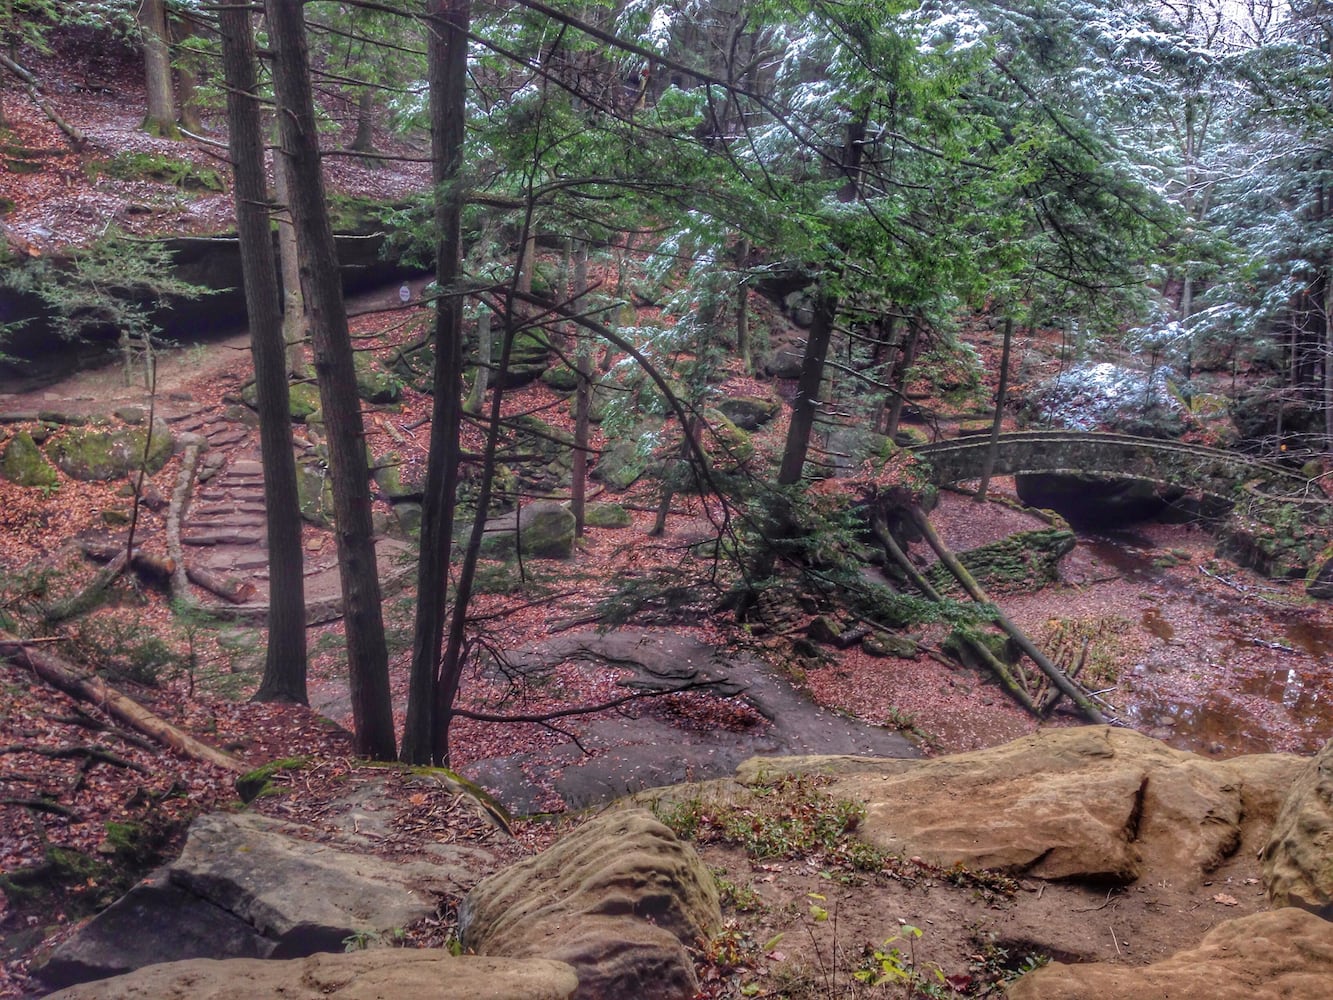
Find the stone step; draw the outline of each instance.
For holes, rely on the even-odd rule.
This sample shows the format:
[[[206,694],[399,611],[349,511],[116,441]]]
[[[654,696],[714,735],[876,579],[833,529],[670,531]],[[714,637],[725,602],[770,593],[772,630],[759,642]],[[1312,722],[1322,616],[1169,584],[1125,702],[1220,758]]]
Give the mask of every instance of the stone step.
[[[218,447],[228,447],[239,443],[249,437],[249,430],[241,428],[223,427],[219,428],[209,428],[203,432],[208,439],[211,446]]]
[[[191,531],[182,537],[182,544],[194,546],[237,545],[251,545],[261,543],[266,535],[263,531],[249,528],[237,527],[206,531]]]

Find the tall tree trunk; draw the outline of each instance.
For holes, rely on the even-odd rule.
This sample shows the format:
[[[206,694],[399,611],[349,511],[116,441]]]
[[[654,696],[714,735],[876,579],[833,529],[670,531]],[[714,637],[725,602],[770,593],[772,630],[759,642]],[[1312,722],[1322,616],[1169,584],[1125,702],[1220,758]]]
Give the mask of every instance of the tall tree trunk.
[[[174,92],[166,23],[164,0],[141,0],[138,13],[144,62],[147,97],[147,110],[143,125],[145,130],[158,135],[174,139],[179,137],[174,110]]]
[[[1001,365],[989,445],[984,462],[980,483],[975,496],[976,501],[981,502],[985,500],[995,463],[1008,388],[1009,371],[1013,330],[1013,317],[1005,317],[1004,326]]]
[[[235,175],[233,187],[259,411],[270,581],[268,642],[263,679],[252,700],[307,703],[307,657],[301,524],[273,246],[270,232],[259,99],[257,93],[256,51],[249,10],[240,6],[223,6],[219,12],[229,124],[229,147]]]
[[[809,332],[790,424],[778,477],[778,485],[788,486],[797,484],[801,479],[812,430],[820,403],[819,397],[826,357],[832,334],[837,308],[837,299],[822,292],[815,298],[813,320]]]
[[[469,0],[431,0],[428,7],[429,39],[429,79],[432,144],[432,175],[435,191],[437,282],[442,295],[436,310],[433,414],[422,513],[418,575],[418,597],[406,724],[400,757],[413,763],[448,762],[447,721],[457,683],[448,659],[443,660],[448,574],[452,543],[460,448],[462,372],[461,217],[464,195],[457,181],[461,172],[464,141],[467,33],[471,10]],[[459,648],[467,601],[458,595],[453,608],[453,629],[459,629]]]
[[[738,243],[736,251],[737,272],[739,277],[736,298],[736,330],[737,352],[744,374],[749,375],[753,369],[751,353],[751,342],[748,300],[748,287],[744,279],[748,264],[751,248],[750,240],[743,236]]]
[[[475,379],[465,406],[465,412],[472,414],[480,414],[488,387],[490,371],[493,357],[493,315],[488,307],[483,306],[478,314],[476,323],[478,344],[477,353],[478,360]]]
[[[576,520],[576,535],[581,537],[584,533],[591,401],[593,386],[591,378],[592,360],[590,339],[586,333],[575,329],[574,335],[578,338],[576,352],[576,366],[578,379],[576,400],[571,495],[571,510]],[[581,297],[587,292],[588,276],[588,247],[586,241],[580,241],[575,252],[571,296],[576,308],[581,308]]]
[[[354,139],[349,148],[354,152],[369,153],[375,152],[373,141],[374,107],[374,91],[369,87],[365,87],[361,90],[358,100],[357,128]]]
[[[897,368],[897,372],[894,381],[896,389],[885,424],[885,434],[892,439],[897,432],[906,398],[906,388],[910,372],[914,362],[922,331],[921,323],[915,318],[911,321],[906,342],[903,346]]]
[[[281,211],[277,219],[278,247],[281,270],[283,303],[282,334],[285,347],[286,369],[290,376],[305,378],[308,373],[306,367],[306,345],[311,336],[302,287],[295,229],[290,212],[289,164],[281,152],[275,152],[273,167],[276,196]]]
[[[1324,450],[1333,454],[1333,266],[1325,270],[1323,302],[1325,342],[1323,356],[1323,394],[1324,428],[1325,435]]]
[[[272,62],[284,154],[289,158],[291,208],[298,241],[303,286],[306,290],[314,342],[314,361],[328,438],[348,660],[349,683],[358,753],[378,759],[393,759],[396,753],[379,580],[373,535],[364,428],[356,384],[353,355],[335,246],[326,207],[302,7],[287,0],[265,0]]]
[[[187,17],[178,17],[172,23],[172,38],[178,52],[182,53],[177,60],[177,95],[180,108],[180,126],[185,130],[198,135],[203,131],[198,95],[196,68],[198,56],[183,44],[194,35],[195,29],[193,21]]]

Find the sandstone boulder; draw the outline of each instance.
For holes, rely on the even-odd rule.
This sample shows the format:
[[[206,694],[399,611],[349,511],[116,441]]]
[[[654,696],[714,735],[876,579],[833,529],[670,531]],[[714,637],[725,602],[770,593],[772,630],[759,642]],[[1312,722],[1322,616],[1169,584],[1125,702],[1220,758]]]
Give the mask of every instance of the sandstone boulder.
[[[486,525],[482,553],[490,558],[513,558],[517,549],[526,558],[566,559],[573,555],[576,521],[573,513],[557,501],[540,501],[526,505],[518,512],[490,519]]]
[[[1228,921],[1211,930],[1198,946],[1143,968],[1103,963],[1072,965],[1053,963],[1021,978],[1007,989],[1008,1000],[1142,1000],[1146,998],[1204,998],[1222,1000],[1325,1000],[1333,990],[1333,924],[1300,910],[1285,908]]]
[[[201,816],[193,822],[181,857],[152,876],[61,944],[38,974],[50,987],[95,980],[151,964],[187,959],[292,958],[324,951],[342,951],[348,939],[374,941],[436,912],[437,896],[460,892],[490,866],[489,857],[459,849],[439,864],[392,864],[347,844],[316,843],[298,838],[299,827],[257,815],[220,813]]]
[[[19,486],[50,488],[56,487],[59,481],[55,468],[47,461],[31,434],[25,431],[17,434],[8,442],[0,459],[0,475]]]
[[[1263,854],[1264,879],[1272,904],[1277,907],[1298,906],[1333,920],[1333,741],[1331,741],[1299,772],[1282,806]]]
[[[285,961],[238,959],[223,961],[200,959],[159,964],[113,979],[71,987],[52,995],[60,1000],[252,1000],[269,997],[328,998],[335,1000],[382,1000],[388,996],[416,1000],[564,1000],[573,996],[578,983],[572,969],[560,963],[531,958],[518,961],[470,956],[455,957],[441,950],[379,950],[349,954],[325,954]]]
[[[709,937],[721,920],[714,880],[692,849],[644,810],[627,810],[605,813],[535,857],[485,879],[469,893],[459,911],[460,934],[466,947],[481,955],[503,955],[513,959],[549,958],[570,963],[579,977],[578,997],[672,1000],[694,996],[698,985],[686,946]]]
[[[153,422],[152,428],[125,428],[110,430],[76,427],[53,439],[47,444],[47,454],[66,475],[82,481],[108,480],[122,477],[143,466],[150,475],[162,468],[173,453],[174,440],[166,422],[159,418]]]
[[[1173,749],[1133,731],[1105,726],[1045,731],[996,748],[919,761],[858,758],[754,759],[737,770],[741,781],[753,781],[761,772],[815,770],[834,774],[829,793],[866,802],[867,814],[858,835],[876,846],[949,866],[958,863],[1051,879],[1084,878],[1126,882],[1160,871],[1177,880],[1199,880],[1245,844],[1256,851],[1287,788],[1304,761],[1293,755],[1264,755],[1216,761]]]

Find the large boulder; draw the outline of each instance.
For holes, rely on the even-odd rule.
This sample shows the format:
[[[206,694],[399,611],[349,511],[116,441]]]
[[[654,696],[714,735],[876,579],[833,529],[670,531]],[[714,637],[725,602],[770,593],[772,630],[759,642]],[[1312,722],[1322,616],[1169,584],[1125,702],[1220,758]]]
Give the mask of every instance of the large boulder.
[[[567,559],[572,556],[575,540],[576,519],[570,510],[557,501],[539,501],[523,507],[520,511],[489,520],[486,525],[483,540],[483,554],[490,558],[512,558],[518,551],[524,558]]]
[[[20,486],[30,487],[55,488],[59,481],[55,468],[48,462],[30,433],[24,431],[15,435],[7,444],[0,462],[0,472],[7,480]]]
[[[1262,857],[1265,882],[1272,905],[1302,907],[1333,921],[1333,741],[1330,741],[1298,774],[1280,810]]]
[[[442,950],[378,950],[345,954],[323,954],[281,962],[251,959],[178,961],[156,965],[113,979],[72,987],[52,995],[60,1000],[250,1000],[257,998],[332,998],[336,1000],[382,1000],[388,996],[419,1000],[566,1000],[574,995],[578,982],[572,969],[560,963],[529,958],[521,961],[471,956],[455,957]]]
[[[1071,965],[1053,963],[1020,978],[1007,989],[1008,1000],[1146,1000],[1150,998],[1208,998],[1212,1000],[1326,1000],[1333,992],[1333,924],[1300,910],[1285,909],[1255,914],[1220,924],[1209,932],[1197,946],[1145,967],[1105,963]]]
[[[375,940],[436,912],[438,895],[460,892],[489,867],[489,857],[457,848],[439,864],[393,864],[354,850],[355,844],[316,843],[299,838],[303,828],[255,814],[205,814],[193,822],[181,857],[134,889],[60,945],[38,975],[51,987],[107,977],[153,963],[198,958],[292,958],[324,951],[342,951],[347,940]]]
[[[717,410],[743,431],[752,431],[767,423],[775,417],[782,407],[778,400],[751,396],[737,396],[720,400],[716,405]]]
[[[102,430],[85,427],[74,427],[51,439],[47,446],[47,454],[66,475],[82,481],[108,480],[123,477],[143,466],[151,475],[162,468],[173,453],[174,441],[166,422],[159,418],[153,422],[151,434],[143,427]]]
[[[710,937],[721,921],[714,879],[691,847],[645,811],[634,809],[604,813],[539,855],[485,879],[468,894],[459,910],[460,935],[465,946],[478,954],[564,961],[574,968],[579,978],[578,998],[635,998],[639,1000],[685,1000],[699,988],[687,948]]]
[[[1079,878],[1126,882],[1160,873],[1180,884],[1197,883],[1240,848],[1257,849],[1303,760],[1295,755],[1260,755],[1217,762],[1175,749],[1128,729],[1084,727],[1041,732],[998,747],[921,761],[859,758],[758,759],[745,763],[737,774],[747,782],[762,772],[816,770],[834,774],[829,793],[866,802],[867,814],[857,833],[866,841],[892,852],[920,856],[947,868],[957,863],[1049,879]]]

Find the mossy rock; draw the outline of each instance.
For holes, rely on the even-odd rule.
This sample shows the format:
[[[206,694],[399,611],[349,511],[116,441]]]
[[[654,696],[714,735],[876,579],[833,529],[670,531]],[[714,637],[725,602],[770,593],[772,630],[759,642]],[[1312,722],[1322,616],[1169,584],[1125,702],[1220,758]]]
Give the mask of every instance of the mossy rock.
[[[382,405],[397,402],[401,397],[401,384],[397,377],[379,368],[371,356],[365,353],[356,353],[355,358],[355,370],[358,396],[365,401],[373,404]]]
[[[919,654],[919,643],[910,636],[886,633],[877,633],[863,638],[861,645],[861,650],[869,656],[884,658],[914,659]]]
[[[710,433],[705,433],[704,445],[710,456],[722,469],[729,470],[746,462],[754,456],[754,448],[750,435],[717,409],[707,409],[704,414]]]
[[[633,441],[621,441],[601,455],[590,473],[592,478],[617,490],[626,490],[645,473],[648,467],[649,459],[640,453],[637,443]]]
[[[393,508],[393,514],[398,530],[404,535],[412,537],[419,536],[422,522],[422,503],[411,501],[394,503]]]
[[[599,382],[594,382],[589,404],[589,421],[593,424],[601,424],[606,417],[609,405],[616,396],[615,390]],[[568,414],[571,419],[577,419],[578,397],[576,393],[570,396],[568,403]]]
[[[396,452],[390,452],[378,460],[372,467],[374,481],[387,498],[392,502],[421,499],[424,491],[425,464],[406,466],[402,465],[401,456]]]
[[[319,412],[321,402],[317,384],[312,381],[295,382],[289,386],[289,407],[291,418],[298,422],[309,422],[310,415]],[[241,389],[241,397],[244,403],[253,410],[257,410],[257,390],[254,382],[250,382]]]
[[[541,376],[541,381],[550,388],[558,392],[574,392],[578,387],[579,378],[578,373],[567,364],[560,363],[545,370]]]
[[[83,481],[96,481],[120,478],[139,468],[141,464],[150,475],[160,471],[172,454],[175,442],[164,420],[154,420],[151,434],[144,428],[105,430],[72,428],[47,444],[47,455],[67,476]]]
[[[1307,596],[1321,600],[1333,600],[1333,544],[1325,547],[1312,562],[1305,579],[1305,587]]]
[[[59,480],[56,470],[47,460],[30,433],[24,431],[15,435],[6,445],[0,465],[4,478],[19,486],[49,489],[58,486]]]
[[[568,559],[574,552],[576,522],[573,514],[563,505],[554,501],[539,501],[522,508],[517,517],[513,514],[493,519],[487,524],[482,551],[487,558],[502,559],[513,558],[519,551],[525,558]]]
[[[716,409],[740,429],[747,431],[752,431],[767,423],[777,415],[782,405],[776,400],[750,396],[739,396],[722,400],[717,403]]]
[[[1076,540],[1073,532],[1059,528],[1049,528],[1018,533],[958,555],[959,560],[984,588],[995,593],[1015,593],[1039,590],[1059,579],[1059,562],[1075,547]],[[926,574],[936,589],[949,594],[962,594],[960,586],[942,563],[935,563]]]
[[[434,366],[435,358],[433,346],[428,343],[416,349],[398,354],[394,359],[391,367],[392,373],[404,383],[420,393],[432,394],[434,387]]]
[[[499,372],[494,373],[492,383],[498,382],[503,389],[523,387],[540,377],[549,367],[550,345],[544,334],[536,331],[525,331],[516,335],[511,351],[509,368],[502,379]]]
[[[602,529],[624,529],[632,526],[633,522],[632,516],[629,511],[619,504],[605,503],[589,506],[585,511],[585,526]]]
[[[316,526],[327,527],[333,522],[333,507],[332,481],[322,463],[313,459],[302,459],[297,463],[297,484],[300,509],[302,518]]]
[[[929,444],[929,439],[925,432],[919,428],[913,427],[904,427],[900,426],[893,436],[893,443],[897,446],[903,448],[913,448]]]

